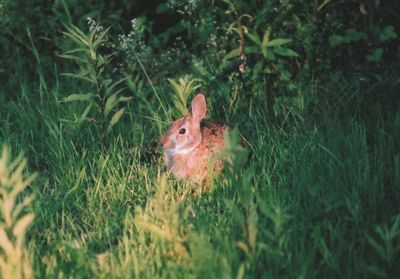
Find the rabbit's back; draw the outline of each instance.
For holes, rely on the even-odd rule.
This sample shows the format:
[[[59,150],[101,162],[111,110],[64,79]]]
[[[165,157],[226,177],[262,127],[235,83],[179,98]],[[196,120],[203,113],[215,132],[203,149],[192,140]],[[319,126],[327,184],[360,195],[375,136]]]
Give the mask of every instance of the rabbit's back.
[[[208,123],[202,127],[202,144],[212,144],[222,148],[224,147],[224,135],[225,131],[229,131],[230,127],[225,124],[218,123],[214,122],[209,122],[211,123]]]

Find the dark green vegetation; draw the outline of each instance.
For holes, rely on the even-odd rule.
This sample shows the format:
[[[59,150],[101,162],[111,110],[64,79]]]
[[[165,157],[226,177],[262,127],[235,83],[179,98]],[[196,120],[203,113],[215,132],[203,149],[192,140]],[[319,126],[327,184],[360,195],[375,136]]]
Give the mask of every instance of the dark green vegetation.
[[[28,210],[36,215],[27,235],[26,246],[30,254],[35,277],[115,278],[324,278],[397,277],[400,271],[400,74],[400,9],[396,1],[284,1],[152,1],[0,0],[0,143],[10,146],[13,154],[23,153],[28,160],[29,171],[39,173],[36,179],[25,192],[36,195]],[[171,120],[179,116],[195,92],[204,92],[208,98],[209,118],[236,125],[248,142],[248,161],[242,162],[243,153],[233,138],[230,153],[237,162],[215,181],[212,191],[192,197],[192,185],[174,181],[172,177],[163,175],[158,139]]]

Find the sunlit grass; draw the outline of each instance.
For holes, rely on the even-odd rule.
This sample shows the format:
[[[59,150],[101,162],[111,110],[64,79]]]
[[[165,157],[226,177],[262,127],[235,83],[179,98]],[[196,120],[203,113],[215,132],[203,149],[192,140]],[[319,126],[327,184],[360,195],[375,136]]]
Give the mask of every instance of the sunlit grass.
[[[29,160],[29,169],[39,173],[38,179],[32,182],[32,189],[36,194],[35,203],[29,205],[36,217],[28,235],[33,275],[38,278],[50,277],[99,278],[231,278],[334,277],[357,277],[390,276],[398,271],[399,249],[399,190],[400,156],[398,150],[400,119],[399,115],[386,122],[377,113],[373,131],[361,120],[349,115],[346,120],[336,118],[328,110],[306,124],[292,128],[271,123],[262,105],[254,104],[250,112],[238,104],[232,115],[220,116],[230,111],[222,109],[230,104],[216,102],[210,93],[209,118],[244,119],[237,127],[250,144],[247,161],[232,169],[227,168],[224,174],[214,182],[212,191],[193,196],[191,185],[175,181],[163,170],[159,150],[148,149],[148,144],[158,141],[165,119],[137,116],[133,105],[127,107],[126,119],[122,119],[104,146],[94,128],[90,124],[76,127],[61,120],[81,109],[80,103],[63,107],[54,97],[37,104],[28,87],[21,86],[23,98],[17,103],[0,104],[1,111],[7,111],[7,117],[0,119],[0,138],[11,145],[16,152],[24,152]],[[228,87],[221,86],[224,99],[229,100],[231,92]],[[174,104],[166,93],[163,100],[166,107]],[[55,91],[54,96],[66,96],[68,92]],[[153,117],[158,109],[155,105],[149,112]],[[165,92],[171,91],[166,81],[164,87]]]

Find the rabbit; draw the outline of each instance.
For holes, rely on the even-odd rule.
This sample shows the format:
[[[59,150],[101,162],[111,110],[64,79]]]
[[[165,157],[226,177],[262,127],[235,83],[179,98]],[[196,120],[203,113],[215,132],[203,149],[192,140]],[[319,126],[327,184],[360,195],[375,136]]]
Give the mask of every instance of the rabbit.
[[[204,95],[200,93],[193,98],[191,105],[191,113],[173,122],[168,129],[162,136],[160,142],[163,148],[163,155],[165,164],[168,170],[172,171],[173,175],[179,180],[185,180],[200,183],[204,185],[209,185],[211,181],[211,173],[217,173],[221,172],[223,168],[223,164],[222,160],[215,160],[215,155],[224,149],[224,133],[229,131],[230,127],[224,124],[214,123],[208,123],[202,128],[200,123],[206,116],[206,99]]]

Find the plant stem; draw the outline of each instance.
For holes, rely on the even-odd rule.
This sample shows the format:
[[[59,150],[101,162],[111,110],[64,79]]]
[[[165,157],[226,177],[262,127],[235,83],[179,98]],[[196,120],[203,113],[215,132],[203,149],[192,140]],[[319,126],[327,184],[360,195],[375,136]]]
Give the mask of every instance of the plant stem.
[[[98,62],[96,59],[93,64],[95,75],[97,91],[99,103],[100,112],[101,116],[101,127],[102,139],[104,140],[106,132],[106,118],[104,114],[105,108],[105,97],[103,93],[103,88],[101,84],[100,78],[100,74]]]
[[[166,117],[168,116],[167,113],[166,109],[163,104],[154,86],[143,65],[141,61],[134,50],[133,51],[134,55],[147,79],[151,87],[155,94],[158,101],[159,101],[160,105],[163,110],[164,113]]]

